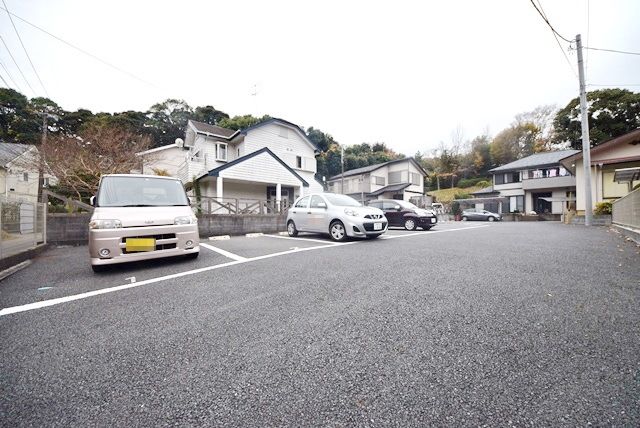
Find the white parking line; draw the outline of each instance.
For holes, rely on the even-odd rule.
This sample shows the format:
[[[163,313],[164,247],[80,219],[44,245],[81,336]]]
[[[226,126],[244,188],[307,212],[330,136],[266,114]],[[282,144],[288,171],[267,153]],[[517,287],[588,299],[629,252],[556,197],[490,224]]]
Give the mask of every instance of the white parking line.
[[[200,246],[201,246],[208,249],[218,253],[228,258],[230,258],[237,261],[244,261],[248,260],[244,257],[238,255],[216,247],[207,244],[201,243],[200,242]]]
[[[427,231],[423,231],[398,235],[384,235],[380,238],[389,239],[393,239],[413,236],[420,235],[429,235],[437,233],[441,233],[457,231],[489,227],[489,225],[481,225],[477,226],[463,227],[452,229],[439,230]]]
[[[226,256],[231,258],[236,257],[234,261],[173,274],[132,283],[93,291],[64,297],[41,301],[23,305],[0,309],[0,317],[7,315],[39,309],[86,298],[133,288],[177,278],[188,276],[227,267],[280,256],[295,253],[330,248],[334,248],[337,246],[351,245],[368,241],[353,241],[342,243],[327,243],[324,241],[319,241],[326,245],[303,248],[298,248],[251,258],[245,258],[205,244],[200,244],[214,251],[223,251],[228,254]],[[385,238],[390,239],[414,236],[419,235],[430,235],[436,233],[441,233],[489,227],[487,224],[480,226],[465,227],[453,229],[414,233],[401,235],[388,236]]]
[[[263,236],[268,237],[280,239],[299,240],[303,241],[316,242],[326,244],[332,243],[334,245],[339,244],[337,243],[326,240],[316,239],[310,238],[292,237],[286,236],[272,235],[268,234]]]

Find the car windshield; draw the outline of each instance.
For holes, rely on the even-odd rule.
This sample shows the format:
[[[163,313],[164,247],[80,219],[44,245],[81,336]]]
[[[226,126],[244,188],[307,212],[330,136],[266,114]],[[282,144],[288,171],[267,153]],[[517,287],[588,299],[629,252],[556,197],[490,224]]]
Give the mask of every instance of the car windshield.
[[[352,198],[348,196],[339,194],[325,194],[323,195],[329,203],[335,206],[348,207],[358,207],[363,206],[359,202]]]
[[[401,200],[398,200],[394,202],[396,202],[404,209],[409,209],[414,210],[419,208],[415,205],[409,202]]]
[[[171,179],[133,176],[105,176],[101,181],[97,199],[97,206],[104,207],[135,207],[158,206],[188,206],[189,204],[183,187],[180,181]]]

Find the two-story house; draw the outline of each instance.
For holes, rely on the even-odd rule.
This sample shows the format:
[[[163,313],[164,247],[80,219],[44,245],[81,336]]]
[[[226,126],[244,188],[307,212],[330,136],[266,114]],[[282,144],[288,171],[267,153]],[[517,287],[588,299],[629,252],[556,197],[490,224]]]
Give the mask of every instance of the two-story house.
[[[408,201],[413,197],[424,196],[424,179],[427,173],[413,158],[406,158],[346,171],[342,174],[331,177],[327,182],[329,192],[346,194],[362,202],[374,199],[395,199]]]
[[[197,182],[201,196],[215,198],[219,200],[239,199],[248,200],[294,201],[296,197],[313,192],[323,192],[323,186],[315,179],[317,147],[308,139],[304,131],[299,126],[281,119],[274,118],[241,130],[233,130],[189,120],[183,141],[139,153],[143,160],[143,174],[163,173],[180,178],[183,183],[191,187]]]
[[[39,179],[39,153],[36,147],[32,145],[0,142],[0,191],[5,199],[14,199],[32,202],[36,202],[38,197]],[[45,184],[47,184],[51,178],[49,175],[45,175]]]
[[[480,192],[473,193],[477,196],[489,196],[499,197],[506,201],[502,205],[502,212],[529,212],[534,211],[538,213],[562,214],[567,202],[575,199],[576,185],[576,178],[566,167],[561,164],[562,160],[576,154],[578,150],[567,150],[551,152],[537,153],[490,170],[493,175],[493,185],[491,189],[484,189]]]

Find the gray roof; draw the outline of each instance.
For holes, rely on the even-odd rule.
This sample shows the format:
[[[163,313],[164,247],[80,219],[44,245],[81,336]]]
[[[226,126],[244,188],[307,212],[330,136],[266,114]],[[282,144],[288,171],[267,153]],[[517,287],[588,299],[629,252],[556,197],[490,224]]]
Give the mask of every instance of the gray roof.
[[[195,127],[196,131],[199,132],[215,135],[227,138],[229,138],[238,132],[238,131],[217,126],[191,120],[190,119],[191,124]]]
[[[389,185],[387,186],[370,193],[371,196],[377,196],[383,193],[387,192],[403,190],[410,186],[410,184],[408,183],[399,183],[401,184],[397,184]]]
[[[515,161],[492,169],[489,172],[509,171],[556,165],[563,159],[580,152],[579,150],[563,150],[565,151],[560,151],[537,153]]]
[[[368,173],[390,164],[402,162],[407,161],[413,161],[415,165],[417,165],[424,174],[427,175],[426,171],[412,158],[410,157],[390,161],[382,163],[354,169],[350,170],[344,172],[344,177],[347,177],[362,174]],[[330,177],[329,180],[339,179],[343,176],[340,174]]]
[[[27,151],[34,146],[31,145],[14,143],[8,143],[0,142],[0,165],[4,166],[8,163]]]

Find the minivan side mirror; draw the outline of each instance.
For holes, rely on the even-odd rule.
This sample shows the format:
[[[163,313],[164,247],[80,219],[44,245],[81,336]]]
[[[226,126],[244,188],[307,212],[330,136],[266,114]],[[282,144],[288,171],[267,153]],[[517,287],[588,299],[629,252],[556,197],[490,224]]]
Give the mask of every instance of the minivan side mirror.
[[[327,207],[326,203],[322,202],[319,202],[317,205],[318,208],[322,208],[326,209]]]
[[[96,199],[95,196],[91,196],[90,199],[90,205],[95,207],[95,203]]]

